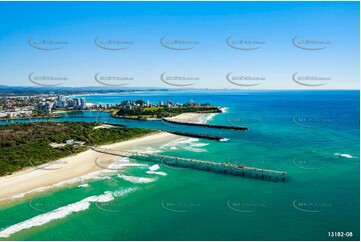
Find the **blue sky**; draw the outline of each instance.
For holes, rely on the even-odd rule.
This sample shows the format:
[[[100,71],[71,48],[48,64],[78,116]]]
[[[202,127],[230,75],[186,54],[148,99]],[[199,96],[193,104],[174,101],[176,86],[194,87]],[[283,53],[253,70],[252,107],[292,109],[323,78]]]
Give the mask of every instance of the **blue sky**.
[[[173,84],[194,84],[188,87],[200,88],[275,89],[359,89],[360,72],[359,67],[359,2],[183,2],[51,2],[0,2],[0,85],[37,86],[28,80],[31,72],[35,76],[67,77],[60,84],[64,86],[102,86],[94,77],[98,72],[100,76],[133,77],[130,82],[106,81],[112,85],[126,83],[132,87],[176,87],[162,81],[161,76],[164,72],[166,77],[176,76],[196,78],[196,81],[168,81]],[[124,50],[107,50],[97,47],[94,43],[96,37],[105,40],[133,41],[132,45]],[[59,40],[67,42],[58,50],[40,50],[29,45],[29,40]],[[197,41],[191,50],[172,50],[161,45],[159,40],[163,37],[167,40]],[[262,41],[256,50],[241,50],[232,48],[226,44],[226,39],[231,36],[231,40]],[[312,48],[327,47],[321,50],[305,50],[292,44],[294,36],[297,40],[308,40],[328,42],[328,44],[312,45]],[[301,81],[304,85],[296,83],[292,77],[296,73],[296,78],[309,76],[329,79],[326,81]],[[237,84],[232,84],[226,77],[228,73],[232,73],[229,77],[241,77],[264,78],[260,81],[240,79],[231,79]],[[253,86],[245,86],[244,84],[260,84]],[[326,83],[321,86],[314,86],[322,83]]]

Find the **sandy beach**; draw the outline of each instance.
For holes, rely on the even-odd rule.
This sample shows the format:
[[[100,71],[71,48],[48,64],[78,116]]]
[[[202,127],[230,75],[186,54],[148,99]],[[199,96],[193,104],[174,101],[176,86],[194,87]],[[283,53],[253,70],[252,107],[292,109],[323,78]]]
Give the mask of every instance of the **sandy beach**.
[[[109,155],[99,153],[92,150],[87,150],[87,151],[68,157],[63,158],[40,166],[28,168],[5,177],[0,177],[0,205],[9,202],[12,198],[21,197],[21,194],[28,193],[35,190],[51,186],[73,178],[79,177],[105,168],[96,164],[96,159],[109,159],[113,158]],[[100,146],[101,148],[118,149],[131,149],[136,145],[142,145],[153,144],[159,142],[167,142],[179,138],[178,136],[164,132],[153,134],[138,138],[113,144]]]
[[[177,121],[184,122],[200,122],[206,117],[212,115],[216,115],[213,113],[185,113],[172,117],[166,119]]]
[[[23,194],[30,194],[40,189],[55,185],[68,180],[95,172],[104,169],[104,167],[97,164],[96,159],[112,159],[111,155],[102,154],[92,150],[87,150],[87,151],[68,157],[67,157],[39,166],[30,167],[5,177],[0,177],[0,204],[9,203],[12,199],[23,196]],[[100,146],[101,148],[116,149],[131,149],[137,145],[143,145],[159,143],[165,143],[182,137],[176,135],[164,132],[160,132],[138,138],[112,144]],[[177,120],[184,120],[198,122],[200,118],[209,116],[211,114],[186,113],[176,116]],[[109,128],[108,126],[96,127],[99,128]]]

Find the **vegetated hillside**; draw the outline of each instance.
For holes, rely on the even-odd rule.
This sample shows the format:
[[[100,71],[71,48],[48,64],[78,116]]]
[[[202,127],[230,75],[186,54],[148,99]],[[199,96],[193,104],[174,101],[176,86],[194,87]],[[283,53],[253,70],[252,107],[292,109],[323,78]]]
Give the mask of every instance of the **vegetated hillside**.
[[[39,122],[35,123],[0,125],[0,175],[8,175],[25,167],[42,164],[49,161],[65,157],[86,150],[88,145],[98,145],[112,143],[130,139],[148,134],[156,131],[148,129],[130,128],[121,127],[98,129],[93,128],[99,124],[95,123],[77,122]],[[54,143],[62,144],[68,139],[85,142],[85,146],[70,145],[66,145],[62,147],[54,148],[49,144]]]
[[[179,107],[174,107],[170,108],[164,107],[154,107],[136,108],[129,110],[122,109],[117,112],[116,115],[125,117],[130,116],[142,118],[142,116],[146,116],[148,118],[150,117],[155,118],[170,117],[178,115],[184,113],[198,112],[207,113],[217,113],[221,111],[216,107],[214,106],[203,106],[195,107],[185,106],[181,106]]]

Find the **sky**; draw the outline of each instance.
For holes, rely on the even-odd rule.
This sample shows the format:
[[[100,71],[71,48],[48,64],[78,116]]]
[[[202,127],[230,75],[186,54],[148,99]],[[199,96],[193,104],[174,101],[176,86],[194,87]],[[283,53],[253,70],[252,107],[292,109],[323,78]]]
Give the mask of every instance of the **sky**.
[[[360,49],[359,2],[353,2],[0,2],[0,85],[23,86],[43,86],[52,85],[74,87],[87,86],[197,88],[258,90],[359,89],[360,71]],[[183,45],[174,41],[184,41]]]

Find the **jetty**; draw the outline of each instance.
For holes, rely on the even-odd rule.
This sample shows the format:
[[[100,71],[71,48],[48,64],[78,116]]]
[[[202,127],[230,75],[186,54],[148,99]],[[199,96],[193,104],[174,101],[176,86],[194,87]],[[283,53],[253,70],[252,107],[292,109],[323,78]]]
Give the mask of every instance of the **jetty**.
[[[94,151],[110,155],[126,157],[141,160],[162,164],[166,166],[174,166],[194,169],[213,172],[236,176],[260,179],[268,181],[285,181],[287,172],[267,169],[258,168],[250,167],[242,165],[238,165],[226,163],[222,163],[211,161],[200,160],[187,158],[182,158],[171,156],[162,155],[154,154],[150,154],[139,152],[122,151],[110,149],[95,147],[90,147]]]
[[[184,125],[194,126],[198,126],[212,128],[224,129],[233,130],[247,131],[248,129],[249,128],[237,126],[230,126],[220,125],[208,124],[193,122],[182,121],[172,118],[162,118],[163,121],[170,123]]]

